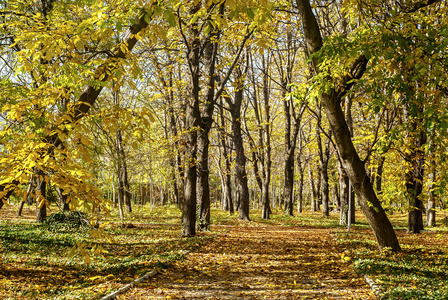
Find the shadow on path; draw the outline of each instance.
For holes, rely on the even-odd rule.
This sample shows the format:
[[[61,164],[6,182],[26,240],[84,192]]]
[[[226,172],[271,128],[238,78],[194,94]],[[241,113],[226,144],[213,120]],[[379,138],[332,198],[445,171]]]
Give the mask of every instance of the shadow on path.
[[[375,299],[372,292],[362,277],[354,272],[350,266],[351,262],[341,259],[344,249],[340,249],[329,233],[329,229],[302,227],[271,226],[263,227],[243,227],[229,226],[230,231],[218,237],[213,241],[189,254],[185,260],[177,263],[171,268],[124,294],[117,299]]]

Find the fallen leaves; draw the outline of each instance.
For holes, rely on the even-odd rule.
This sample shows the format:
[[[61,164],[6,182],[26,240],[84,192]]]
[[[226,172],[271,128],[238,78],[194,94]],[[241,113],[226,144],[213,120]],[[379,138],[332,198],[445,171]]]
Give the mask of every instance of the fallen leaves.
[[[133,289],[130,293],[123,295],[123,299],[162,299],[169,296],[173,299],[234,299],[240,297],[247,299],[261,299],[265,298],[278,299],[318,298],[359,299],[373,299],[372,291],[362,278],[351,269],[351,257],[338,248],[328,229],[305,227],[268,226],[264,225],[244,227],[231,226],[229,232],[220,236],[210,243],[191,252],[186,260],[177,263],[163,275],[151,279],[147,284],[157,288],[148,290],[144,285]]]

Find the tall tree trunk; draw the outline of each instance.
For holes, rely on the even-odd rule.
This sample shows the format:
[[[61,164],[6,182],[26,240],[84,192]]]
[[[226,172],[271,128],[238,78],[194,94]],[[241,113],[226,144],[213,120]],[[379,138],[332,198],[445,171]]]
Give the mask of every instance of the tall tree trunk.
[[[171,173],[171,177],[173,186],[173,190],[176,202],[178,207],[181,208],[182,206],[183,186],[182,173],[182,167],[181,156],[179,153],[179,149],[178,134],[174,106],[173,78],[171,71],[169,77],[169,91],[166,91],[167,95],[169,120],[170,133],[174,140],[174,152],[170,159]],[[169,53],[167,50],[167,56]]]
[[[200,80],[200,48],[199,29],[196,23],[193,23],[191,31],[191,41],[188,47],[188,56],[187,58],[190,72],[189,95],[186,105],[186,127],[187,131],[185,152],[186,156],[185,179],[185,185],[182,220],[182,235],[185,237],[196,235],[196,216],[197,194],[197,154],[198,134],[197,130],[201,125],[201,117],[199,104]],[[200,2],[189,11],[193,16],[200,8]]]
[[[117,162],[117,199],[119,212],[119,216],[122,223],[124,220],[124,186],[122,180],[122,166],[121,164]]]
[[[323,147],[321,136],[322,128],[322,124],[321,105],[317,102],[317,116],[316,135],[318,148],[319,160],[320,164],[321,196],[323,206],[322,211],[324,216],[329,216],[329,191],[328,164],[330,156],[330,141],[327,137],[325,144],[325,150]]]
[[[284,189],[283,193],[285,204],[285,210],[288,215],[293,216],[294,202],[293,192],[294,188],[294,152],[295,148],[291,147],[285,151],[286,156],[284,165]]]
[[[297,36],[298,32],[292,25],[291,14],[288,18],[284,20],[286,27],[286,38],[285,43],[281,41],[277,43],[277,56],[273,55],[277,68],[277,72],[280,78],[278,84],[280,85],[283,105],[283,111],[285,119],[285,133],[284,138],[285,142],[284,171],[283,194],[282,200],[285,206],[285,212],[289,215],[293,216],[294,204],[294,176],[296,143],[301,124],[301,118],[306,107],[305,100],[299,108],[294,99],[288,95],[291,93],[291,83],[293,82],[294,70],[296,63],[297,53],[299,48],[297,44],[299,39]]]
[[[429,153],[428,157],[429,161],[428,166],[429,171],[428,178],[429,181],[428,186],[428,195],[426,217],[426,224],[428,227],[432,227],[436,226],[436,194],[435,192],[437,171],[435,157],[434,152],[434,128],[429,136],[428,141],[428,145]]]
[[[116,132],[115,147],[118,169],[117,177],[118,179],[119,193],[119,197],[121,194],[121,199],[126,208],[127,212],[132,212],[131,197],[127,171],[126,155],[123,144],[122,130],[118,129]],[[113,100],[115,105],[120,106],[120,98],[119,89],[113,93]]]
[[[345,96],[345,113],[347,125],[350,133],[350,138],[352,139],[354,135],[354,131],[352,113],[352,108],[353,100],[351,96],[347,96],[346,98]],[[348,203],[349,208],[350,208],[348,216],[350,219],[350,224],[354,224],[356,220],[355,219],[355,210],[356,196],[355,192],[353,188],[350,188],[351,183],[349,179],[348,183],[347,188],[352,193],[349,195],[348,201],[351,203]],[[369,178],[371,177],[367,174]],[[373,187],[373,182],[372,185]],[[347,221],[348,223],[348,218]]]
[[[303,209],[303,194],[304,176],[304,172],[302,164],[301,155],[301,151],[300,151],[297,157],[297,167],[299,175],[298,183],[297,200],[297,211],[298,213],[302,213]]]
[[[333,202],[335,205],[334,209],[337,211],[339,211],[341,206],[340,196],[339,187],[339,182],[333,184],[333,192],[334,200]]]
[[[231,102],[230,98],[226,97],[228,103],[231,111],[232,119],[232,123],[233,141],[236,153],[235,164],[235,183],[237,188],[238,198],[238,203],[239,219],[244,220],[250,220],[249,215],[249,210],[250,206],[247,174],[246,169],[246,160],[243,143],[241,125],[241,108],[244,95],[244,74],[247,72],[242,72],[239,66],[235,70],[237,84],[234,96],[234,103]]]
[[[436,174],[436,170],[435,161],[433,157],[430,163],[430,173],[428,174],[429,180],[428,192],[427,213],[427,221],[426,225],[429,227],[433,227],[436,226],[436,213],[435,209],[436,197],[434,189],[435,188]]]
[[[408,233],[419,233],[423,228],[423,213],[424,207],[423,202],[421,199],[421,193],[423,189],[424,155],[423,145],[425,144],[426,140],[425,134],[422,129],[418,129],[421,123],[421,119],[414,119],[410,120],[406,115],[410,115],[405,107],[405,115],[406,121],[411,123],[412,128],[408,134],[411,138],[412,145],[410,150],[405,159],[408,168],[405,174],[406,183],[405,183],[407,195],[409,202],[408,225]]]
[[[126,161],[124,161],[123,164],[123,175],[124,191],[125,201],[124,201],[126,208],[127,212],[132,212],[132,196],[130,190],[130,186],[128,178],[128,174]]]
[[[328,164],[330,157],[330,141],[328,138],[325,144],[326,148],[323,154],[323,159],[321,167],[322,189],[321,187],[322,207],[322,212],[324,216],[329,216],[329,185],[328,168]]]
[[[232,195],[231,174],[231,156],[228,152],[229,147],[227,145],[227,136],[225,128],[226,128],[226,124],[224,116],[224,111],[221,100],[219,112],[220,110],[221,127],[220,136],[221,144],[223,152],[224,164],[225,165],[224,174],[223,184],[224,188],[223,194],[225,203],[225,210],[229,210],[229,214],[234,215],[234,208]]]
[[[317,188],[315,183],[313,171],[311,167],[309,167],[308,170],[310,183],[311,201],[311,210],[314,211],[318,211],[319,209],[319,205],[318,188]]]
[[[363,163],[359,157],[351,139],[349,129],[345,120],[344,114],[340,105],[340,95],[332,87],[329,91],[321,95],[321,102],[326,112],[343,165],[359,200],[361,208],[375,235],[380,250],[388,247],[395,251],[401,250],[396,234],[375,193],[368,177]],[[303,29],[309,53],[311,55],[317,53],[322,47],[323,43],[319,27],[311,7],[309,0],[297,0],[296,2],[301,16]],[[366,58],[362,56],[354,63],[352,70],[357,70],[352,78],[360,78],[364,73],[367,62]],[[312,67],[316,74],[320,73],[319,66],[319,62],[317,57],[312,57]]]
[[[263,78],[263,89],[264,111],[264,124],[263,128],[264,138],[264,144],[265,148],[264,153],[264,166],[262,185],[262,219],[270,219],[271,210],[270,205],[270,197],[269,190],[271,179],[271,167],[272,163],[271,156],[271,134],[270,130],[271,128],[270,105],[270,71],[270,62],[271,58],[268,54],[267,59],[263,54],[262,63],[264,71]]]
[[[209,230],[210,222],[210,209],[209,160],[209,143],[210,145],[209,135],[213,121],[213,113],[215,105],[215,83],[216,79],[215,70],[215,66],[218,46],[217,41],[219,37],[219,31],[213,30],[206,38],[204,45],[204,67],[206,71],[205,76],[208,80],[205,93],[204,100],[202,107],[201,124],[201,130],[198,136],[198,184],[197,188],[199,207],[199,225],[201,230]]]
[[[348,196],[349,190],[349,179],[343,167],[339,165],[338,169],[339,173],[340,199],[340,213],[339,224],[342,225],[346,225],[348,222],[348,208],[349,194]]]

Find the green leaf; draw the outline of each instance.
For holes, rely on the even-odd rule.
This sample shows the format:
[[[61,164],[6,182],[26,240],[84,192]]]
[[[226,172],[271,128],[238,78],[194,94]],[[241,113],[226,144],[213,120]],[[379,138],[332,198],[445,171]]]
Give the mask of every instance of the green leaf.
[[[122,29],[122,25],[118,20],[116,24],[116,29],[119,31],[123,30]]]
[[[208,35],[211,31],[211,26],[212,25],[208,24],[205,29],[204,32],[205,35]]]
[[[171,9],[166,9],[164,13],[164,16],[165,18],[168,22],[171,27],[175,27],[176,25],[176,21],[173,14]]]
[[[255,15],[254,14],[253,10],[251,9],[247,9],[246,14],[247,12],[248,17],[251,19],[253,19]]]

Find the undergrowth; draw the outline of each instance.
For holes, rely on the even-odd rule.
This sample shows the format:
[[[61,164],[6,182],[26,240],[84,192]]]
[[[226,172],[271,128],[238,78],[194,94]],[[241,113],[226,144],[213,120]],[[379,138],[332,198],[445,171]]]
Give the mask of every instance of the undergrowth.
[[[358,272],[371,278],[381,287],[380,292],[381,299],[412,299],[435,300],[448,299],[448,246],[447,229],[443,227],[430,228],[419,234],[407,234],[405,230],[406,220],[406,215],[396,215],[391,218],[403,251],[393,252],[387,249],[379,252],[372,231],[368,229],[356,229],[349,233],[338,229],[333,233],[338,239],[340,246],[352,251],[353,261],[353,266]]]

